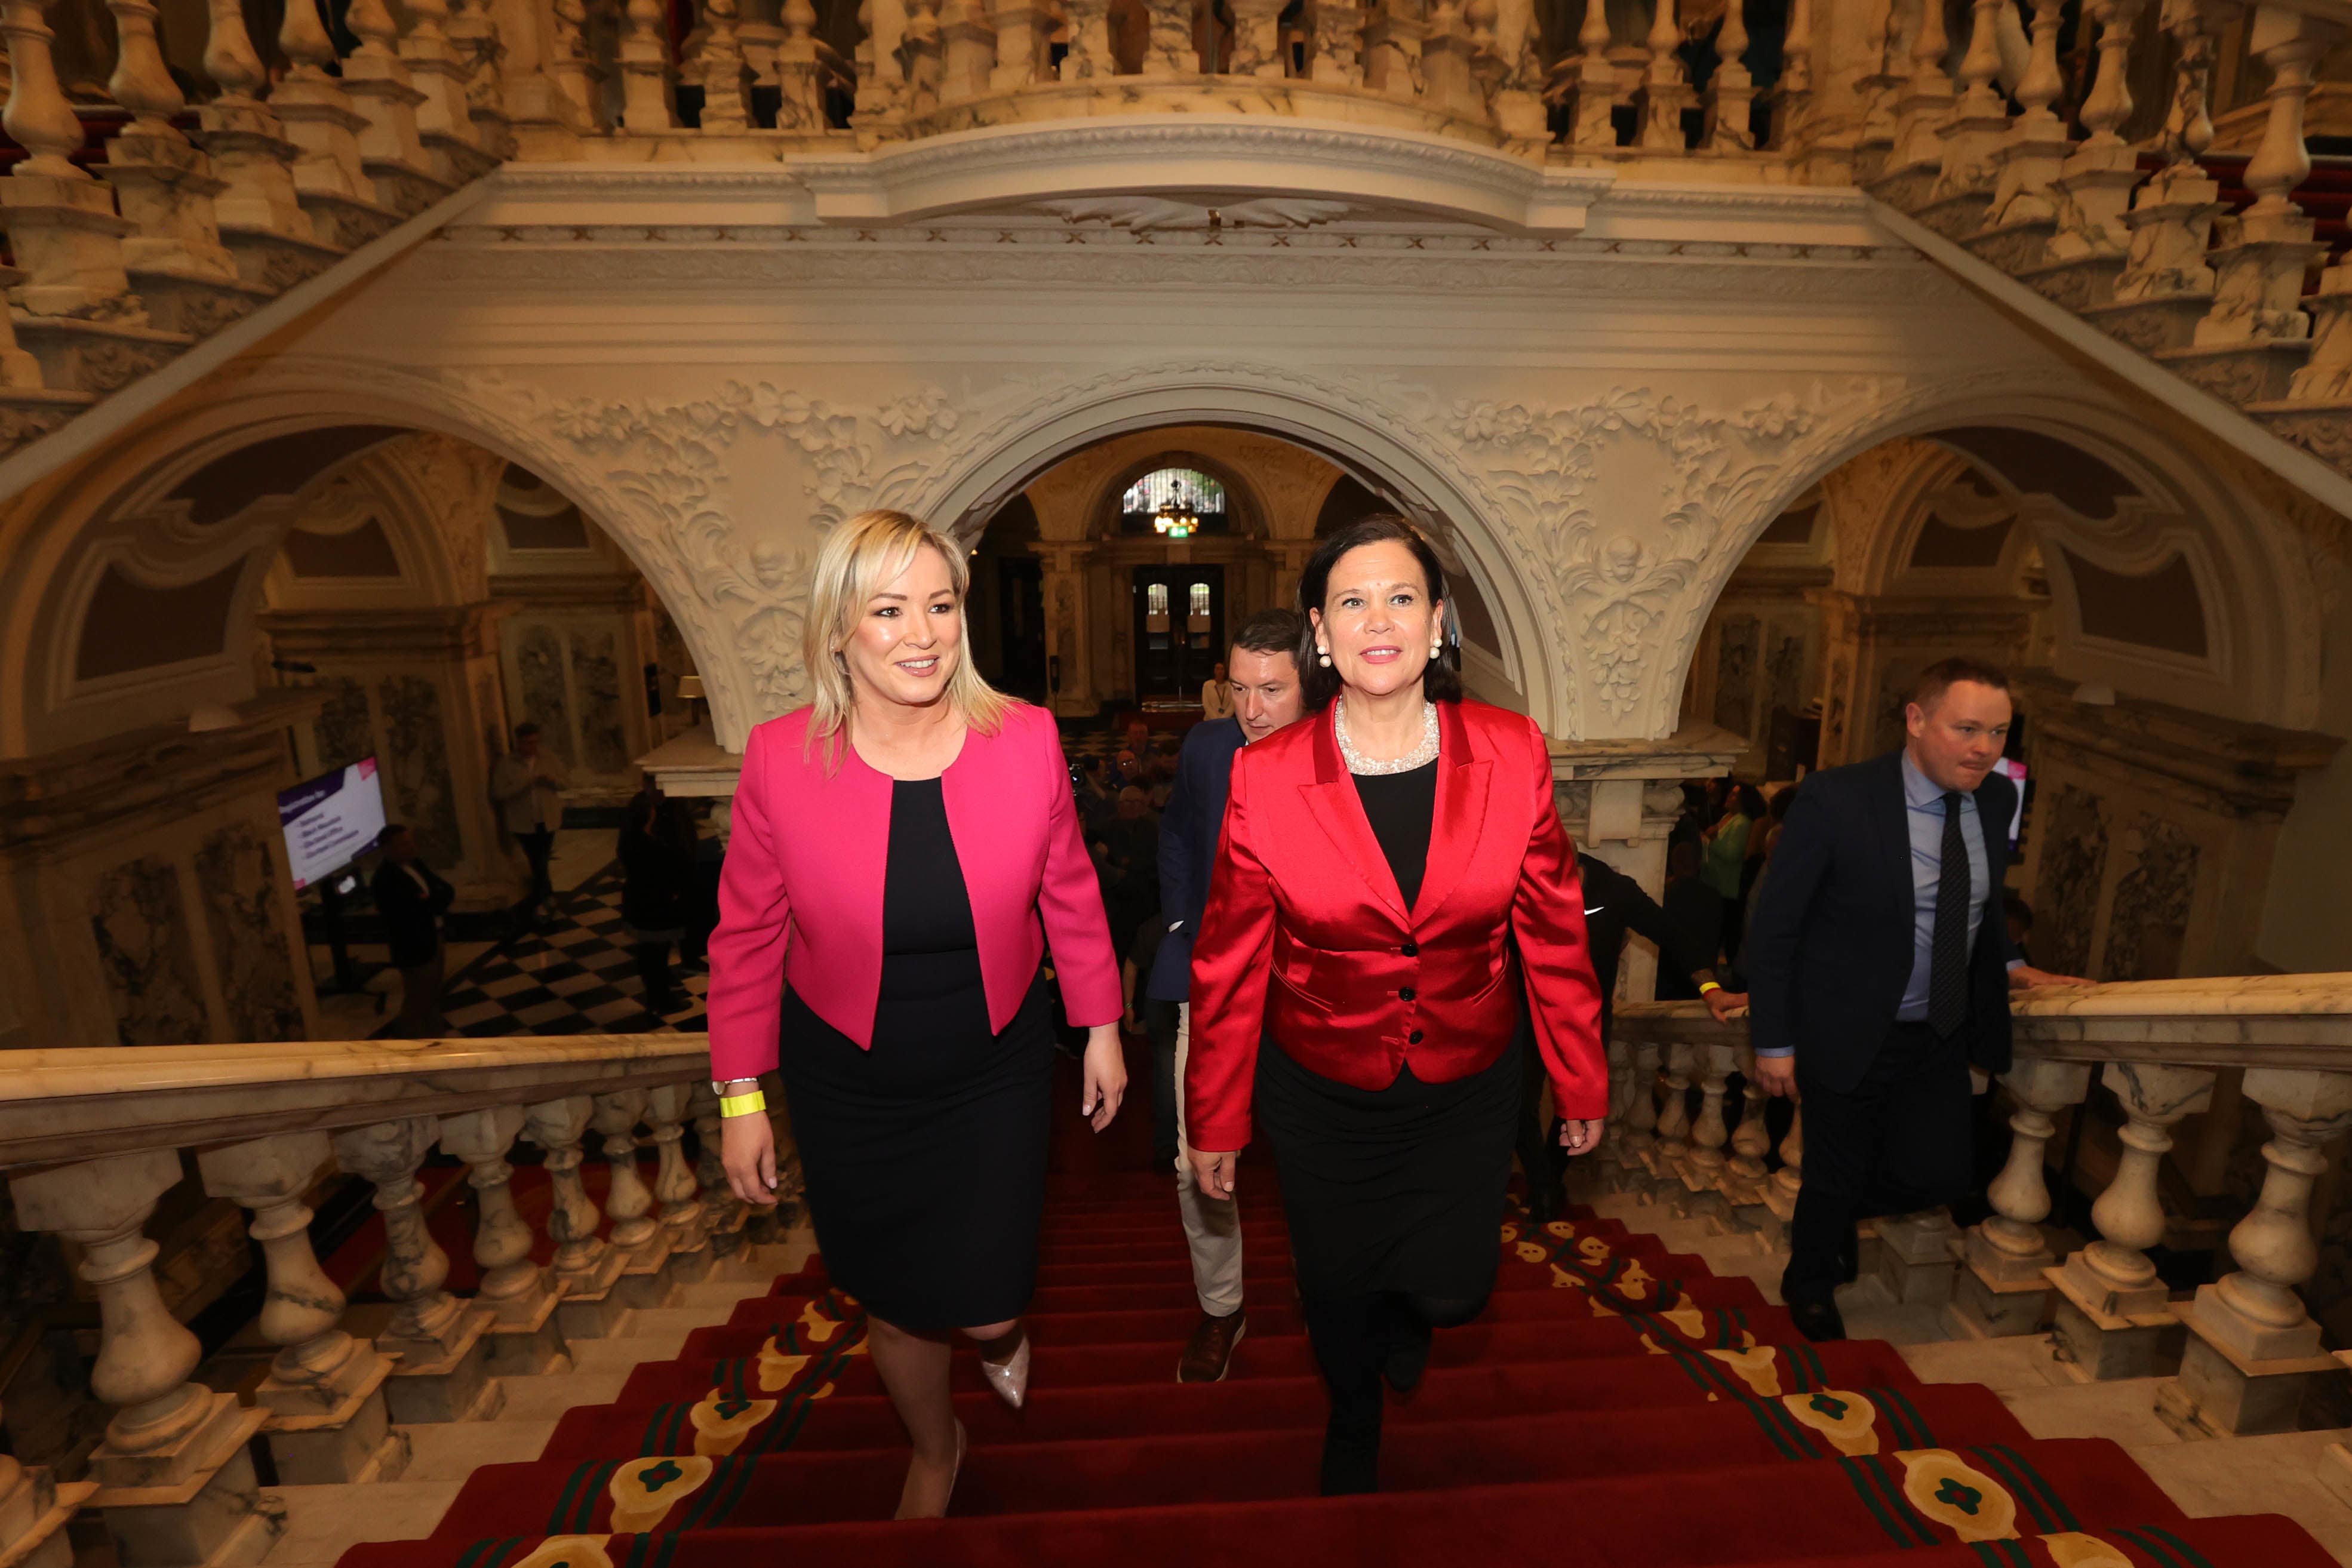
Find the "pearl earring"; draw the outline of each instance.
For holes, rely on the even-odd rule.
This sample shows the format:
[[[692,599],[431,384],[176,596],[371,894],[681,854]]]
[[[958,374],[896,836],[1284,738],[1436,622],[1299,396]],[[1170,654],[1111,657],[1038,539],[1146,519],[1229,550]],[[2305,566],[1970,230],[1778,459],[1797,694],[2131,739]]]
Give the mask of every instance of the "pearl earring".
[[[1328,651],[1318,647],[1318,665],[1327,668],[1330,666],[1331,660]]]
[[[1443,642],[1433,642],[1431,647],[1430,653],[1431,659],[1435,659],[1441,657],[1443,652]]]

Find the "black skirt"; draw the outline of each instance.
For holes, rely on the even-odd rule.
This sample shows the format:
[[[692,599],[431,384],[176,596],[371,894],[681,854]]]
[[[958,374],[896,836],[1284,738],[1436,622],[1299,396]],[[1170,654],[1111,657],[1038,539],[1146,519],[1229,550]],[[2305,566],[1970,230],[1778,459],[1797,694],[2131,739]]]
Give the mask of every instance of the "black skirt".
[[[1474,1301],[1491,1290],[1498,1263],[1497,1233],[1512,1156],[1519,1087],[1517,1039],[1488,1068],[1451,1083],[1424,1084],[1407,1067],[1387,1089],[1364,1091],[1298,1065],[1269,1035],[1261,1048],[1255,1097],[1256,1121],[1273,1145],[1301,1294],[1315,1302],[1387,1290]]]
[[[788,989],[782,1003],[779,1059],[814,1226],[830,1279],[877,1317],[908,1330],[936,1331],[992,1324],[1024,1313],[1033,1295],[1047,1164],[1054,1048],[1050,1000],[1041,974],[1003,1031],[991,1031],[968,902],[937,780],[895,784],[885,896],[885,958],[871,1050],[863,1050]]]

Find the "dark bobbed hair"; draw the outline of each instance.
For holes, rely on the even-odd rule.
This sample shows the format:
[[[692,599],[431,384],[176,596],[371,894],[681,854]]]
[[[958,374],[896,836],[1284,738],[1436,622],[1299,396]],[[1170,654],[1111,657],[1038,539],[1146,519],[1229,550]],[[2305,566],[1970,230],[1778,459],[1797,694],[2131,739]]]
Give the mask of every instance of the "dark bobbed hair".
[[[1231,637],[1229,652],[1235,649],[1265,654],[1289,653],[1296,657],[1307,629],[1304,618],[1297,610],[1278,607],[1261,611],[1246,618]]]
[[[1333,668],[1318,663],[1308,609],[1322,611],[1328,596],[1329,577],[1342,558],[1358,548],[1390,541],[1405,545],[1419,563],[1433,605],[1448,601],[1444,569],[1427,540],[1405,519],[1393,513],[1375,513],[1323,539],[1303,570],[1297,585],[1301,628],[1297,652],[1305,706],[1309,712],[1323,710],[1341,691],[1341,681]],[[1450,612],[1443,623],[1444,649],[1425,666],[1422,682],[1425,698],[1434,701],[1460,701],[1465,694],[1460,676],[1458,630]]]

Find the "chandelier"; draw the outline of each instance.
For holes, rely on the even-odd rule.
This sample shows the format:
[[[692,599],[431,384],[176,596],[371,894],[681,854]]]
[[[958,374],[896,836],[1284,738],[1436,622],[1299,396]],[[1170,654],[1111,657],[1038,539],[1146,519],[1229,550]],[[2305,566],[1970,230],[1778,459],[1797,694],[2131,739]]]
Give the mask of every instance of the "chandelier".
[[[1190,501],[1172,499],[1160,505],[1153,516],[1153,527],[1156,532],[1171,539],[1180,540],[1188,538],[1198,531],[1201,516]]]

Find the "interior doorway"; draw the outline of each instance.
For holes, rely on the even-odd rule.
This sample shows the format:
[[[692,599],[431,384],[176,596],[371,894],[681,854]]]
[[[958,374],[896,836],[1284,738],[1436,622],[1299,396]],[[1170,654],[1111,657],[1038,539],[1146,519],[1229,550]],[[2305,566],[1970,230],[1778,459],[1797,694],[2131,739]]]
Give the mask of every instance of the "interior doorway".
[[[1131,573],[1138,700],[1141,706],[1198,704],[1202,686],[1224,654],[1225,575],[1221,564],[1138,566]]]
[[[995,561],[998,637],[996,683],[1001,690],[1027,700],[1043,703],[1049,698],[1042,563],[1034,555],[999,558]]]

